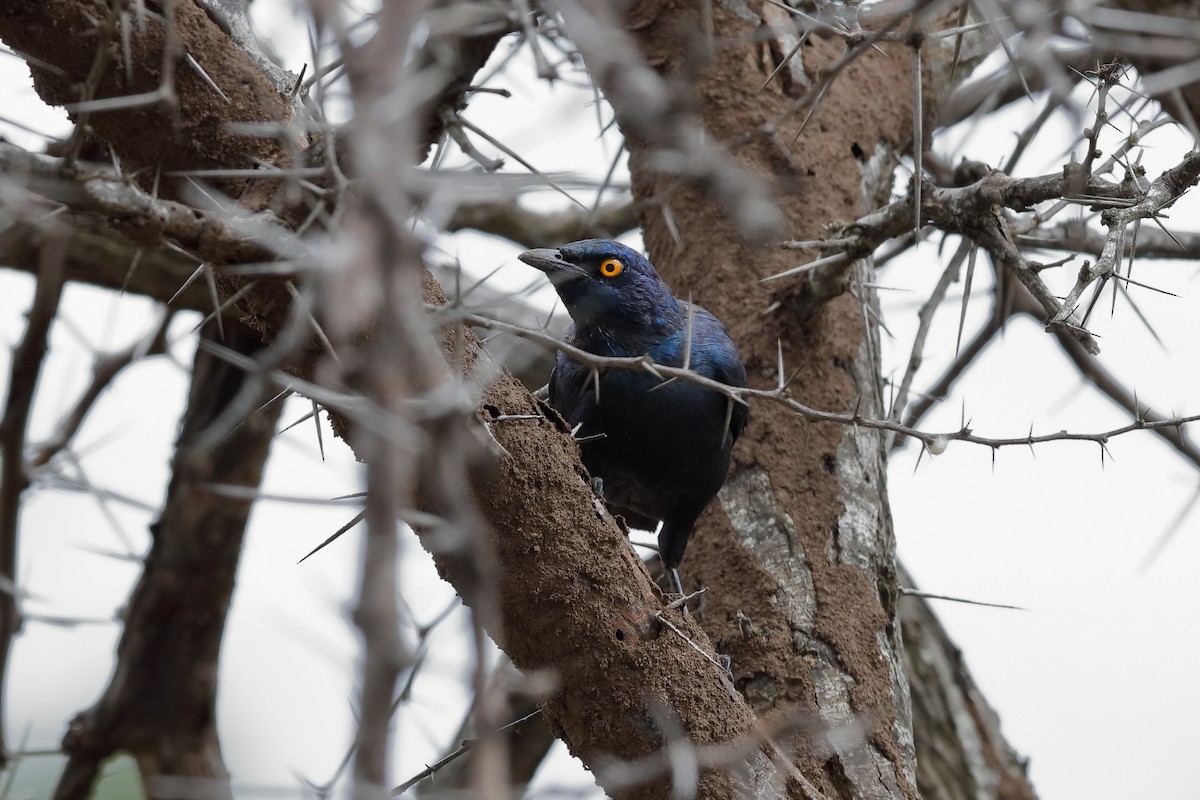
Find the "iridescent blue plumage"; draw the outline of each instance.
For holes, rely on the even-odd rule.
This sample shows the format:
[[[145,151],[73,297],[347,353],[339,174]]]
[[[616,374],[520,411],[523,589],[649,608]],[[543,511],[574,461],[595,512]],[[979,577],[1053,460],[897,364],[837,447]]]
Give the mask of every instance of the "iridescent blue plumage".
[[[605,501],[632,526],[652,529],[660,519],[659,550],[677,591],[682,591],[676,571],[697,518],[719,490],[727,473],[732,446],[748,422],[747,407],[713,390],[680,379],[666,384],[645,371],[624,369],[600,370],[597,393],[592,368],[559,352],[549,385],[551,403],[572,426],[579,425],[583,462],[593,476],[603,479]],[[573,320],[563,341],[600,356],[650,355],[657,364],[688,366],[697,373],[732,386],[745,386],[745,371],[739,355],[724,326],[704,308],[676,299],[646,257],[615,241],[594,239],[570,243],[560,248],[527,251],[520,259],[547,273]]]

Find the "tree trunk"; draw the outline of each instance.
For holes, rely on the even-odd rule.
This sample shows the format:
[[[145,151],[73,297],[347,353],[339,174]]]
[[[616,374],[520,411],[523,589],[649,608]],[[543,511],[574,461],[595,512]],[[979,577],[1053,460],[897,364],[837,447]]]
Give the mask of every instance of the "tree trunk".
[[[803,721],[804,732],[788,738],[798,766],[827,796],[865,798],[917,797],[909,693],[896,614],[897,588],[883,444],[875,432],[838,425],[809,424],[778,406],[758,404],[735,452],[735,467],[716,504],[703,517],[682,569],[690,587],[708,586],[701,617],[717,649],[731,657],[736,684],[767,724]],[[753,133],[783,112],[806,89],[776,79],[760,90],[776,64],[769,51],[719,44],[749,41],[764,21],[720,3],[712,5],[711,32],[705,30],[702,3],[663,0],[632,5],[627,24],[649,62],[668,74],[681,74],[707,45],[695,36],[710,36],[715,53],[701,75],[695,100],[704,127],[717,142],[746,141],[732,151],[738,163],[771,180],[775,198],[789,220],[792,239],[819,239],[822,225],[867,213],[889,188],[897,150],[908,146],[912,139],[910,51],[902,46],[865,54],[835,83],[802,133],[804,111],[791,117],[775,137]],[[865,260],[854,269],[854,285],[816,305],[786,290],[768,294],[756,281],[795,265],[788,252],[752,247],[740,236],[713,192],[700,192],[655,169],[654,149],[629,139],[634,196],[641,206],[644,239],[654,262],[679,296],[692,297],[728,324],[745,360],[751,385],[770,388],[794,375],[793,396],[816,408],[882,416],[876,330],[863,304],[872,267]],[[799,55],[811,79],[843,51],[842,41],[816,37]],[[780,347],[785,375],[777,374]]]
[[[917,759],[917,783],[922,800],[1035,800],[1036,795],[1026,773],[1027,763],[1017,756],[1001,735],[999,717],[984,698],[967,669],[961,652],[951,641],[924,599],[905,595],[900,602],[906,665],[912,688],[913,717]],[[912,581],[902,568],[900,578],[903,586],[912,587]]]
[[[149,798],[189,797],[222,799],[232,797],[217,735],[216,698],[220,646],[252,500],[222,496],[215,487],[227,485],[253,493],[257,490],[282,403],[267,403],[276,390],[239,366],[201,346],[196,351],[191,387],[172,466],[172,476],[162,514],[152,528],[153,542],[142,573],[128,603],[114,674],[98,703],[73,719],[62,746],[69,759],[55,793],[56,800],[82,800],[88,796],[103,761],[117,751],[129,752],[136,760]],[[230,325],[221,339],[214,324],[207,325],[203,339],[228,347],[234,352],[252,356],[264,346],[256,333],[240,325]],[[247,399],[255,411],[244,419],[224,417],[229,407]],[[211,450],[197,445],[222,424],[229,428]]]

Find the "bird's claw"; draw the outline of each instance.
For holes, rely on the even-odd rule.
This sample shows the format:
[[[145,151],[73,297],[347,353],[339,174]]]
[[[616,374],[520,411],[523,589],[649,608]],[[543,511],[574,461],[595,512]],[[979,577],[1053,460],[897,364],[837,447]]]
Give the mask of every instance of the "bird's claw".
[[[602,477],[593,477],[591,483],[592,490],[595,497],[600,500],[604,500],[604,485]]]

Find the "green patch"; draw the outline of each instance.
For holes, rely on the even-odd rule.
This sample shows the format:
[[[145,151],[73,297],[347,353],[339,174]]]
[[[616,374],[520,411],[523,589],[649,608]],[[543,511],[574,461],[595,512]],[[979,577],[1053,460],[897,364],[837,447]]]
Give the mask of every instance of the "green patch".
[[[51,796],[67,760],[61,752],[21,756],[0,773],[0,796],[7,800],[40,800]],[[141,784],[136,762],[129,755],[119,754],[107,760],[102,767],[101,774],[88,800],[145,800],[146,796]]]
[[[93,789],[90,800],[146,800],[146,796],[140,781],[140,775],[135,760],[126,754],[119,754],[110,758],[104,763],[100,777]]]

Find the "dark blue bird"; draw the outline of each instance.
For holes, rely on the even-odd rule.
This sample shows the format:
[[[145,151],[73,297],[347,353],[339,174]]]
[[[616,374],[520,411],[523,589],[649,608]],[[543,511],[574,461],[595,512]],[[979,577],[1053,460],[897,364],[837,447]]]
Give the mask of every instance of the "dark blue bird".
[[[652,530],[660,520],[663,524],[658,536],[660,556],[676,592],[683,593],[677,570],[696,520],[724,483],[732,447],[749,419],[746,406],[710,389],[683,380],[665,382],[645,371],[620,368],[600,370],[595,383],[593,369],[559,352],[549,383],[549,401],[577,431],[584,464],[594,478],[601,478],[605,502],[630,525]],[[704,308],[676,299],[647,258],[616,241],[595,239],[569,243],[558,249],[529,250],[518,258],[546,273],[573,319],[562,340],[597,356],[649,356],[658,364],[689,368],[701,375],[738,388],[747,385],[743,363],[723,324]]]

